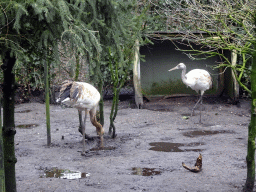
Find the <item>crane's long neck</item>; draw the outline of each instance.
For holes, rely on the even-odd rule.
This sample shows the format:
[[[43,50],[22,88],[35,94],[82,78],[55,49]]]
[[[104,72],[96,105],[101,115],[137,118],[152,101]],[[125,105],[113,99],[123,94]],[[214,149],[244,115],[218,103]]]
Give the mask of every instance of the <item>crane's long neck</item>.
[[[104,130],[102,126],[98,121],[97,123],[96,112],[96,107],[92,108],[89,112],[90,114],[90,118],[91,122],[96,128],[97,134],[100,136],[101,146],[99,147],[104,148],[103,142],[103,138]]]
[[[187,84],[186,72],[186,68],[185,66],[182,70],[181,77],[184,84]]]
[[[102,136],[104,134],[104,130],[102,126],[98,121],[97,123],[96,114],[96,107],[95,107],[89,111],[90,115],[90,119],[92,124],[96,127],[96,130],[99,136]]]

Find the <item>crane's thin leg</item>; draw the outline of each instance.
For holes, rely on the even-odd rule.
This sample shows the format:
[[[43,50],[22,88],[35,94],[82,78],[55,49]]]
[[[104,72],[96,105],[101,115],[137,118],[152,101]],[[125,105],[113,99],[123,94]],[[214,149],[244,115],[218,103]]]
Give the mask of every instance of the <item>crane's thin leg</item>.
[[[199,122],[201,125],[201,116],[202,106],[202,102],[203,98],[202,100],[202,94],[201,96],[200,109],[200,118]]]
[[[82,120],[83,122],[82,115],[82,111],[80,110],[78,110],[79,120],[79,127],[78,131],[82,134],[83,134],[82,131]],[[93,140],[93,138],[86,134],[85,135],[85,139],[92,140]]]
[[[79,130],[78,128],[79,132],[82,132],[82,111],[80,110],[78,110],[79,120]]]
[[[199,99],[193,108],[191,114],[192,117],[194,112],[194,111],[197,105],[202,99],[202,94]]]
[[[201,104],[200,109],[200,118],[199,123],[201,124],[202,123],[201,120],[201,114],[203,101],[203,97],[204,91],[199,92],[201,93],[201,101],[200,106]]]
[[[82,155],[85,155],[85,131],[86,123],[87,113],[87,109],[85,109],[85,114],[84,121],[85,122],[81,121],[82,125],[82,133],[83,137],[82,140],[83,148]]]

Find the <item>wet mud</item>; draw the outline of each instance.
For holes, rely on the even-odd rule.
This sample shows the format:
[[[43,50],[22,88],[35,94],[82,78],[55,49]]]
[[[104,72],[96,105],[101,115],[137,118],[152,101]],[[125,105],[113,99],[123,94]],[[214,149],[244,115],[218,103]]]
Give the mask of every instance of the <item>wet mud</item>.
[[[99,140],[95,129],[87,118],[86,125],[86,133],[93,137],[93,140],[86,140],[86,156],[81,156],[82,146],[82,137],[78,130],[79,123],[77,110],[72,108],[64,108],[58,105],[51,105],[50,109],[51,117],[51,146],[47,146],[45,114],[45,105],[38,103],[16,104],[15,115],[16,130],[15,143],[15,148],[17,160],[16,169],[17,191],[21,192],[40,191],[44,192],[83,191],[114,191],[167,191],[241,191],[246,179],[247,126],[250,120],[250,101],[241,100],[239,105],[233,105],[219,99],[205,98],[202,110],[202,124],[199,124],[199,108],[195,109],[195,114],[190,118],[191,110],[198,98],[172,98],[156,100],[146,103],[142,109],[133,109],[129,101],[121,101],[118,114],[115,123],[117,136],[114,140],[108,135],[109,117],[111,106],[111,101],[105,101],[104,148],[98,148]],[[182,167],[182,162],[192,166],[200,153],[203,158],[202,172],[197,173],[189,172]]]

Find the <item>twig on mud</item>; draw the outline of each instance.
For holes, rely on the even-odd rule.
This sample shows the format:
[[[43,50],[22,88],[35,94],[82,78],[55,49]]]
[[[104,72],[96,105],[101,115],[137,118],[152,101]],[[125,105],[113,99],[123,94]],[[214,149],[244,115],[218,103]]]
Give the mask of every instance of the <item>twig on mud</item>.
[[[191,168],[187,166],[186,166],[184,162],[182,162],[182,166],[186,169],[192,172],[196,172],[196,173],[201,171],[202,169],[202,156],[200,153],[199,156],[196,161],[195,166]]]

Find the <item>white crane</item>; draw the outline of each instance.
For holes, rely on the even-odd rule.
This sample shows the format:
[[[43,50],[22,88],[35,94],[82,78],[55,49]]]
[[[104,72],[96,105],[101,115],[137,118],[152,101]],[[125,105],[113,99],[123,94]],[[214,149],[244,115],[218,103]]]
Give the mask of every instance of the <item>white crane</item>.
[[[195,108],[200,101],[201,101],[201,106],[202,104],[202,99],[204,92],[212,87],[212,79],[210,75],[206,70],[200,69],[194,69],[190,71],[186,74],[186,66],[184,63],[180,63],[176,66],[168,71],[172,71],[177,69],[181,69],[182,71],[181,77],[184,84],[188,86],[192,89],[199,93],[199,90],[201,95],[199,99],[195,105],[192,110],[191,116],[193,115],[194,111]],[[200,108],[200,119],[199,123],[201,123],[201,111],[202,106]]]
[[[78,109],[79,115],[79,119],[82,131],[83,139],[82,138],[83,148],[82,155],[86,154],[85,153],[85,132],[86,120],[88,111],[89,111],[91,123],[96,127],[97,134],[100,136],[101,142],[101,147],[103,147],[103,138],[104,130],[101,124],[97,122],[96,117],[96,109],[100,100],[100,94],[96,88],[90,84],[83,82],[78,82],[67,80],[66,80],[62,83],[59,96],[57,100],[56,101]],[[82,119],[82,111],[86,111],[85,112],[84,122]]]

